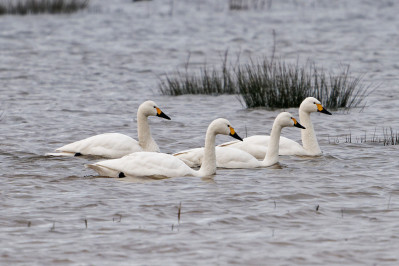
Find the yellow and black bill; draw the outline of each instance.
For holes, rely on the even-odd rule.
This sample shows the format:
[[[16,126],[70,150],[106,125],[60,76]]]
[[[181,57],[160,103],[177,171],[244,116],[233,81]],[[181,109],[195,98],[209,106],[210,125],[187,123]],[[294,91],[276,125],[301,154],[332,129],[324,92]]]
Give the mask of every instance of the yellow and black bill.
[[[294,122],[294,126],[302,129],[307,129],[303,126],[298,122],[297,121],[295,118],[291,118]]]
[[[156,116],[169,120],[171,120],[171,118],[165,114],[157,107],[156,106],[157,114]]]
[[[229,135],[241,141],[243,141],[243,139],[235,132],[234,128],[230,126],[230,133]]]
[[[324,108],[321,104],[316,104],[317,106],[318,112],[330,115],[332,115],[329,111]]]

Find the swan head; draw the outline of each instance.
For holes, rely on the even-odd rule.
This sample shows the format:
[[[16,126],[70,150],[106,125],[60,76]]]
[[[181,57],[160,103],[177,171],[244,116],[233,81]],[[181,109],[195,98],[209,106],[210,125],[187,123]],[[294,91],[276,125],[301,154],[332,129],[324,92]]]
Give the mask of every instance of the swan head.
[[[309,113],[314,112],[318,112],[326,114],[331,115],[331,113],[325,109],[322,105],[320,101],[313,97],[307,97],[301,104],[299,109],[302,111]]]
[[[138,112],[141,113],[146,116],[157,116],[166,119],[170,120],[170,117],[163,113],[156,103],[153,101],[146,101],[140,105],[138,109]]]
[[[229,135],[241,141],[242,141],[242,139],[235,131],[230,122],[226,119],[222,118],[217,118],[219,119],[215,119],[209,126],[208,129],[210,129],[217,134]]]
[[[299,123],[297,121],[290,113],[286,112],[282,112],[276,117],[275,121],[282,127],[297,127],[303,129],[307,129],[304,127]]]

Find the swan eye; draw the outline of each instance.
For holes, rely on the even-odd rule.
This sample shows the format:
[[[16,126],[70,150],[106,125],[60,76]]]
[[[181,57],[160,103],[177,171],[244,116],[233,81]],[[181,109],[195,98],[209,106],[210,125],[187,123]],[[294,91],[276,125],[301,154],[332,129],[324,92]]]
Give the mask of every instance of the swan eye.
[[[227,125],[228,128],[230,128],[230,125]]]
[[[313,103],[316,104],[316,102]]]
[[[156,106],[153,107],[156,108]]]

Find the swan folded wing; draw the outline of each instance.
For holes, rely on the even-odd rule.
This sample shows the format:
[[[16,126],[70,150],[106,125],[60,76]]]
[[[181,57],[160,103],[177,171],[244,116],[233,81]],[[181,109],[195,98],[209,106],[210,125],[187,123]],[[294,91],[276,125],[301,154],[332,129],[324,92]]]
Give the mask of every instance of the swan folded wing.
[[[216,149],[217,167],[224,168],[252,168],[259,167],[260,163],[255,157],[248,153],[242,150],[234,148],[226,147],[216,147]]]
[[[181,160],[187,165],[190,167],[200,167],[202,163],[202,161],[204,154],[204,148],[193,148],[195,149],[186,150],[173,154],[173,156],[174,156]]]
[[[243,142],[238,142],[234,141],[218,145],[224,147],[229,147],[239,149],[244,151],[250,154],[259,160],[263,160],[265,156],[270,140],[270,136],[264,135],[257,135],[244,138]],[[309,155],[309,152],[304,149],[300,144],[292,140],[282,136],[281,135],[279,145],[279,155]]]
[[[232,141],[226,142],[219,145],[217,146],[220,147],[224,147],[239,143],[242,143],[242,141],[234,140]],[[245,141],[245,138],[244,139]]]
[[[110,158],[119,158],[125,155],[135,152],[142,151],[142,149],[136,140],[126,135],[117,133],[105,133],[103,134],[97,135],[78,141],[71,143],[57,149],[56,151],[63,152],[76,153],[80,153],[84,155],[96,155],[105,157]]]
[[[309,155],[309,152],[304,149],[302,145],[299,144],[299,143],[285,137],[280,137],[279,150],[279,155]]]
[[[100,176],[109,177],[119,177],[120,171],[107,167],[101,164],[101,162],[99,163],[93,164],[89,164],[85,165],[86,167],[91,169],[97,172]]]
[[[121,172],[126,176],[139,177],[175,177],[193,175],[194,171],[177,158],[167,154],[151,152],[138,152],[123,157],[119,159],[107,160],[99,162],[94,164],[95,167],[87,166],[95,171],[98,166],[103,168],[112,169],[112,177],[118,177]]]
[[[76,153],[74,152],[57,152],[53,153],[47,153],[44,155],[48,156],[61,157],[74,157]]]
[[[252,136],[244,139],[244,145],[246,140],[246,145],[239,149],[246,151],[255,157],[260,160],[264,158],[269,145],[270,140],[270,136],[256,135],[258,136]],[[307,155],[308,153],[299,143],[288,138],[280,136],[279,145],[279,155]]]
[[[220,147],[227,147],[239,149],[248,153],[258,159],[263,159],[265,156],[270,137],[268,136],[259,135],[255,135],[250,137],[244,138],[242,142],[240,141],[234,141],[221,144]]]

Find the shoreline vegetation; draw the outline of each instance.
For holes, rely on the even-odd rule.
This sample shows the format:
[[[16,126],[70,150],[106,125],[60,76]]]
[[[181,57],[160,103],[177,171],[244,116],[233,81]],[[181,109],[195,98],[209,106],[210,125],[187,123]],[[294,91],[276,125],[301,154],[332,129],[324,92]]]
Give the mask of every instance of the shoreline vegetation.
[[[338,136],[328,136],[328,141],[330,144],[333,143],[337,144],[342,143],[371,143],[378,144],[382,143],[384,146],[399,145],[399,132],[394,132],[394,131],[391,126],[390,128],[382,128],[382,135],[377,135],[377,130],[374,131],[372,135],[367,136],[367,135],[366,131],[363,136],[353,136],[352,133],[340,135]],[[343,138],[344,140],[341,139]]]
[[[165,74],[164,79],[160,78],[159,89],[161,94],[175,96],[187,94],[208,94],[212,95],[229,94],[236,94],[247,108],[261,107],[272,109],[298,107],[305,97],[312,96],[320,100],[326,108],[333,109],[361,107],[365,107],[365,99],[374,88],[364,82],[364,75],[353,76],[350,71],[350,66],[341,66],[339,71],[335,73],[329,73],[309,61],[304,65],[286,63],[283,59],[271,57],[270,59],[265,57],[242,64],[237,63],[228,65],[226,52],[219,68],[205,65],[197,71],[189,71],[187,62],[185,71],[177,71],[173,74]]]
[[[38,14],[47,13],[51,14],[70,13],[76,12],[87,7],[89,3],[89,0],[22,0],[14,1],[10,0],[8,1],[4,1],[0,3],[0,15],[21,15]]]

